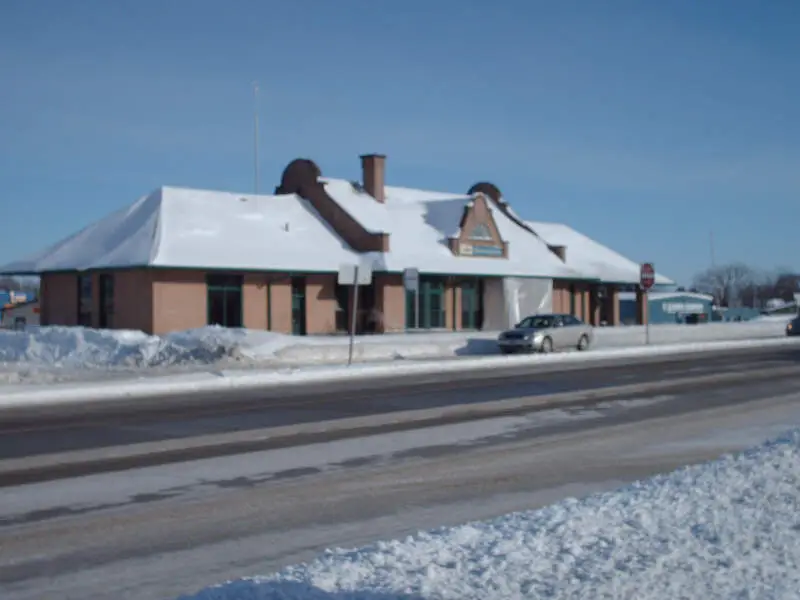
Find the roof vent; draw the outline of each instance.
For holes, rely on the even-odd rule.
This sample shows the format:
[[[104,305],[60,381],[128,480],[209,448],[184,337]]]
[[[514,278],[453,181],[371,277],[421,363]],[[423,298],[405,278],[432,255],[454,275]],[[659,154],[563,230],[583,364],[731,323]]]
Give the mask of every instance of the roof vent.
[[[284,225],[284,230],[285,232],[289,232],[290,230],[290,223],[287,221]]]
[[[367,192],[366,191],[364,187],[360,182],[356,181],[350,181],[350,185],[352,186],[353,191],[359,194],[363,194]]]

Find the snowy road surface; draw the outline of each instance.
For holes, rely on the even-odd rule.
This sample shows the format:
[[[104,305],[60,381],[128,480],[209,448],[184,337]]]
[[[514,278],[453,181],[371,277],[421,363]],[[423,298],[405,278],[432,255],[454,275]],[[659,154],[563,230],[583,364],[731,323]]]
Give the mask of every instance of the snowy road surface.
[[[303,447],[280,449],[6,488],[0,506],[0,584],[4,600],[131,598],[164,600],[235,577],[270,573],[281,567],[314,557],[326,547],[359,545],[375,540],[401,537],[419,530],[543,506],[561,498],[618,487],[622,483],[760,443],[763,439],[800,424],[800,382],[791,376],[771,381],[721,386],[701,391],[685,391],[567,410],[556,410]]]
[[[699,385],[692,378],[717,375],[752,373],[755,378],[769,375],[768,369],[800,365],[800,348],[791,346],[730,353],[710,354],[636,365],[584,366],[567,371],[543,372],[517,368],[467,374],[457,379],[447,373],[417,378],[397,377],[381,381],[381,386],[356,381],[310,385],[295,389],[273,389],[206,394],[195,393],[149,400],[138,399],[108,407],[94,404],[21,412],[0,411],[0,460],[49,453],[160,441],[378,414],[498,401],[525,396],[541,396],[560,393],[690,378],[689,385]]]

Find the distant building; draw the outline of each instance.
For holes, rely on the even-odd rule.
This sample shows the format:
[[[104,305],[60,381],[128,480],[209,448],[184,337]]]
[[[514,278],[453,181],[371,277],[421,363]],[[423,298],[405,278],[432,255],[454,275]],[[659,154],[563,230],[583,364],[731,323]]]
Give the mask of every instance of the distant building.
[[[620,322],[619,290],[639,283],[639,265],[564,225],[522,221],[493,183],[476,183],[465,193],[445,193],[385,185],[385,156],[363,155],[361,182],[325,178],[313,161],[298,158],[287,166],[273,196],[163,187],[34,256],[0,267],[0,273],[40,276],[41,324],[81,325],[99,328],[130,328],[158,334],[213,324],[304,335],[344,332],[349,328],[353,288],[337,282],[341,266],[360,264],[374,273],[368,284],[360,286],[355,328],[360,332],[389,332],[409,329],[444,330],[501,329],[535,312],[567,312],[593,324]],[[403,271],[410,268],[419,271],[419,295],[404,289]],[[644,323],[648,314],[640,295],[636,319]],[[658,273],[656,284],[674,283]]]
[[[710,322],[713,318],[713,296],[706,294],[674,291],[676,292],[652,292],[648,294],[648,307],[649,323],[654,324],[693,324]],[[636,324],[637,305],[635,293],[623,292],[620,295],[620,308],[621,320],[623,324]]]
[[[8,329],[23,329],[40,324],[40,315],[39,302],[35,300],[28,302],[23,302],[7,304],[2,307],[2,312],[0,312],[0,327]]]

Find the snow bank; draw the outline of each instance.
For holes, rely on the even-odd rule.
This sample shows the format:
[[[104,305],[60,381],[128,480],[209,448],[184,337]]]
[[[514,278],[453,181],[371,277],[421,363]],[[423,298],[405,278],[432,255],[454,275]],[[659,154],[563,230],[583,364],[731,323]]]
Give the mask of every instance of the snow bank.
[[[292,342],[292,337],[266,332],[209,327],[170,334],[162,337],[148,335],[139,331],[119,330],[97,330],[78,327],[44,327],[29,331],[0,331],[0,363],[24,363],[37,365],[76,368],[147,367],[192,364],[212,364],[226,359],[243,360],[259,360],[273,357],[278,350]]]
[[[639,347],[610,348],[593,352],[574,352],[547,354],[469,358],[450,360],[407,361],[390,363],[366,363],[346,368],[341,366],[308,366],[303,368],[241,369],[208,369],[180,374],[171,373],[148,377],[102,378],[98,381],[82,380],[59,385],[3,385],[0,397],[0,409],[22,406],[47,406],[59,404],[98,402],[201,392],[214,392],[337,381],[389,377],[418,376],[426,374],[460,373],[508,367],[581,363],[599,360],[612,361],[725,350],[796,346],[796,338],[776,339],[716,341],[699,343],[667,344]]]
[[[790,314],[783,314],[761,315],[753,318],[750,322],[752,323],[756,323],[773,322],[780,323],[784,325],[796,318],[798,315],[798,313],[792,313]]]
[[[587,599],[598,598],[661,599],[797,599],[800,581],[800,429],[760,448],[630,485],[615,492],[597,494],[581,500],[569,499],[541,510],[504,516],[494,520],[421,533],[403,540],[381,542],[359,550],[330,550],[309,564],[290,567],[273,576],[235,581],[181,599],[185,600],[496,600],[530,598]]]
[[[209,327],[161,336],[151,336],[135,331],[117,331],[62,327],[44,327],[30,332],[0,331],[0,362],[6,366],[98,369],[122,369],[169,366],[243,364],[284,366],[288,365],[341,363],[347,359],[348,337],[298,337],[263,331],[237,330]],[[353,355],[358,362],[373,362],[403,359],[423,359],[497,354],[496,331],[475,333],[439,333],[393,334],[359,337]],[[651,327],[651,344],[666,344],[729,340],[760,339],[784,335],[784,322],[771,320],[756,323],[750,322],[701,325],[697,326],[663,325]],[[597,328],[595,348],[616,348],[637,346],[645,343],[644,326]]]

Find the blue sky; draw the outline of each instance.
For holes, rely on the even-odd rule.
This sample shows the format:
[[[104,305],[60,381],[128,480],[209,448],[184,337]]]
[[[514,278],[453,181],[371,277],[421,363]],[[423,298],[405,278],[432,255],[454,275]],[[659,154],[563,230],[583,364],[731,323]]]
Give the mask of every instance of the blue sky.
[[[298,156],[314,158],[327,176],[359,177],[359,153],[387,153],[387,179],[390,184],[465,192],[476,180],[492,180],[524,218],[565,222],[634,259],[655,261],[658,270],[684,282],[710,262],[709,233],[713,228],[718,262],[744,261],[760,268],[800,267],[797,225],[800,219],[800,3],[792,1],[697,0],[580,2],[433,0],[250,0],[137,0],[6,0],[0,10],[0,123],[1,263],[41,248],[163,184],[252,191],[252,80],[261,86],[261,188],[271,191],[286,163]]]

